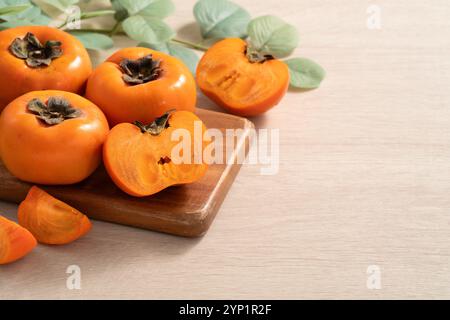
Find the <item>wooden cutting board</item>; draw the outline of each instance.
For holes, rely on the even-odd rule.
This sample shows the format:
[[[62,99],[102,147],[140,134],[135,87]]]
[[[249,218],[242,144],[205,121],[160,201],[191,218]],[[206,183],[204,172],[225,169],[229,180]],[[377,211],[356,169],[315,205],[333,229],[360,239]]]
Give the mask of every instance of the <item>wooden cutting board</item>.
[[[248,152],[248,136],[253,124],[247,119],[213,111],[198,109],[197,114],[204,122],[208,128],[217,128],[224,132],[227,129],[243,129],[243,133],[235,143],[237,147],[229,164],[216,164],[210,165],[205,176],[197,182],[189,185],[171,187],[157,194],[144,198],[137,198],[129,196],[116,187],[110,179],[103,167],[99,168],[91,177],[79,184],[68,186],[42,186],[42,188],[54,196],[80,210],[91,218],[121,224],[183,236],[192,237],[200,236],[206,233],[218,211],[241,166],[234,161],[239,151]],[[21,181],[12,176],[0,161],[0,199],[11,202],[20,203],[25,197],[31,185]]]

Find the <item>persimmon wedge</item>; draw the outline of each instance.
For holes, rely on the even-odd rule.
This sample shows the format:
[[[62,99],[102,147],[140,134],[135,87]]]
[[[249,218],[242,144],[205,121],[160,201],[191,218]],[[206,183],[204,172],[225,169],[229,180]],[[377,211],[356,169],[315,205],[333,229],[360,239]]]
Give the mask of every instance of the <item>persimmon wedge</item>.
[[[255,116],[265,112],[277,104],[285,94],[289,85],[289,70],[285,63],[270,56],[262,56],[255,52],[253,53],[248,52],[247,44],[244,40],[237,38],[230,38],[218,42],[209,49],[202,58],[197,68],[197,83],[204,94],[232,113],[242,116]]]
[[[92,226],[88,217],[69,205],[55,198],[34,185],[29,191],[25,200],[19,205],[18,214],[19,224],[29,230],[39,242],[45,244],[58,245],[67,244],[74,241],[88,233]]]
[[[37,244],[37,242],[33,235],[26,229],[22,227],[16,223],[1,216],[0,217],[0,265],[9,263],[13,262],[22,258],[32,251]]]
[[[106,169],[115,184],[125,192],[133,196],[142,197],[154,194],[172,185],[185,184],[197,181],[205,174],[207,167],[202,158],[205,145],[203,138],[206,128],[199,118],[190,111],[177,111],[175,112],[168,112],[151,123],[147,125],[137,122],[135,124],[123,123],[116,126],[111,130],[104,145],[103,158]]]

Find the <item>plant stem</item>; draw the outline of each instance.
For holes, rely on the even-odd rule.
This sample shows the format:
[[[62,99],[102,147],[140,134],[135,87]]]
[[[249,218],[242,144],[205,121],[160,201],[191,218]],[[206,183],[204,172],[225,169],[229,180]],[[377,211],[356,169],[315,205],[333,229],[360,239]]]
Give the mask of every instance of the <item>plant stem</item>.
[[[89,19],[107,15],[111,15],[115,14],[115,11],[113,10],[99,10],[95,11],[91,11],[87,12],[81,14],[80,19],[81,20]],[[62,29],[63,28],[67,25],[69,21],[66,18],[66,21],[58,27],[58,29]]]
[[[121,31],[121,32],[118,31],[121,24],[120,22],[117,22],[112,29],[100,29],[86,28],[73,30],[73,31],[84,32],[93,32],[100,33],[112,36],[113,35],[119,34],[121,35],[125,35],[125,33]],[[206,46],[188,41],[175,38],[169,40],[174,43],[180,44],[186,47],[203,51],[207,51],[209,48]]]
[[[208,49],[209,48],[205,46],[200,44],[195,43],[188,41],[183,40],[175,38],[174,38],[170,40],[172,41],[170,42],[174,42],[185,46],[188,47],[199,50],[203,51],[207,51]]]
[[[80,17],[81,20],[93,18],[107,15],[111,15],[115,14],[115,11],[113,10],[97,10],[95,11],[90,11],[82,13]]]
[[[119,21],[117,21],[113,28],[110,31],[109,35],[112,36],[116,34],[120,28],[121,24],[121,22]]]
[[[70,30],[68,31],[81,32],[91,32],[104,34],[108,34],[112,31],[109,29],[98,29],[88,28],[84,28],[82,29],[78,29]]]

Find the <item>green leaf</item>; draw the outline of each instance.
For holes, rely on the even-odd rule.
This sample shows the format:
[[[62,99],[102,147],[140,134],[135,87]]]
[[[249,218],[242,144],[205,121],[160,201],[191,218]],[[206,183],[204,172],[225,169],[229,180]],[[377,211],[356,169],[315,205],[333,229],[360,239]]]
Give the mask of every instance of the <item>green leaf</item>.
[[[154,50],[163,52],[173,56],[183,61],[184,63],[189,69],[193,75],[195,75],[197,66],[199,59],[196,53],[192,50],[180,45],[168,42],[168,43],[155,44],[141,43],[137,46],[150,48]]]
[[[0,0],[0,7],[5,7],[13,5],[26,5],[29,7],[22,11],[15,13],[0,15],[0,19],[5,22],[0,23],[0,30],[19,26],[32,25],[48,25],[51,20],[47,15],[43,14],[40,8],[34,5],[28,0]]]
[[[75,31],[70,31],[70,33],[80,40],[86,48],[94,50],[104,50],[109,49],[113,47],[113,40],[109,37],[105,35],[93,32],[78,31],[74,30]]]
[[[293,87],[305,89],[311,89],[319,87],[320,83],[324,78],[326,73],[324,69],[319,65],[313,61],[309,59],[305,58],[294,58],[284,61],[287,65],[289,69],[290,75],[290,83]]]
[[[30,5],[18,5],[16,6],[8,6],[0,8],[0,16],[4,15],[15,14],[23,11],[31,7]]]
[[[78,0],[40,0],[40,1],[56,8],[60,10],[60,11],[64,11],[68,8],[78,3],[80,1]]]
[[[120,6],[126,9],[129,15],[139,15],[147,17],[164,18],[172,14],[175,8],[173,2],[170,0],[116,0],[119,2]]]
[[[138,41],[145,42],[152,44],[158,44],[166,42],[170,40],[176,33],[165,23],[161,20],[156,18],[146,17],[135,15],[137,16],[132,16],[123,21],[122,27],[127,34],[133,39]]]
[[[194,7],[194,15],[200,27],[203,38],[214,38],[218,39],[230,37],[237,37],[244,38],[247,34],[247,26],[250,21],[250,14],[240,6],[228,0],[199,0]]]
[[[41,13],[40,9],[32,4],[29,0],[16,0],[18,1],[10,0],[0,0],[0,7],[19,6],[25,5],[29,8],[27,8],[18,12],[5,13],[0,15],[0,18],[5,21],[12,21],[28,19],[28,20],[32,20],[33,18]]]
[[[155,0],[148,6],[143,9],[139,12],[140,15],[150,17],[165,18],[171,15],[175,10],[175,6],[172,1],[168,0]]]
[[[264,54],[269,54],[279,58],[287,56],[292,53],[294,49],[298,46],[299,38],[296,28],[277,17],[268,15],[268,16],[259,17],[251,21],[248,27],[248,32],[252,48]]]

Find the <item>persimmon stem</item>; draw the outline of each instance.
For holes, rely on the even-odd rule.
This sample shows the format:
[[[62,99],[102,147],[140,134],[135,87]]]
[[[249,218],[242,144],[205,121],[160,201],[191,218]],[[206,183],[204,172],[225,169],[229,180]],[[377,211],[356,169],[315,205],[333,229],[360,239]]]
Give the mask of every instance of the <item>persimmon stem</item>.
[[[51,64],[52,60],[57,58],[61,56],[63,52],[61,48],[62,43],[56,40],[49,40],[42,44],[36,36],[32,33],[28,32],[23,39],[21,38],[17,38],[13,41],[9,47],[9,51],[17,58],[25,60],[27,66],[32,68],[43,67],[47,67]]]
[[[148,55],[136,60],[127,59],[123,59],[119,64],[122,70],[123,74],[122,78],[127,84],[131,85],[135,85],[142,84],[158,79],[161,74],[162,70],[160,66],[161,61],[158,59],[153,59],[152,55],[150,54]]]
[[[172,109],[168,111],[165,114],[160,117],[156,118],[153,122],[147,125],[144,124],[139,121],[135,121],[134,124],[135,125],[141,130],[141,133],[148,133],[155,136],[159,135],[164,130],[169,127],[169,123],[168,121],[171,114],[177,110],[173,109]]]

